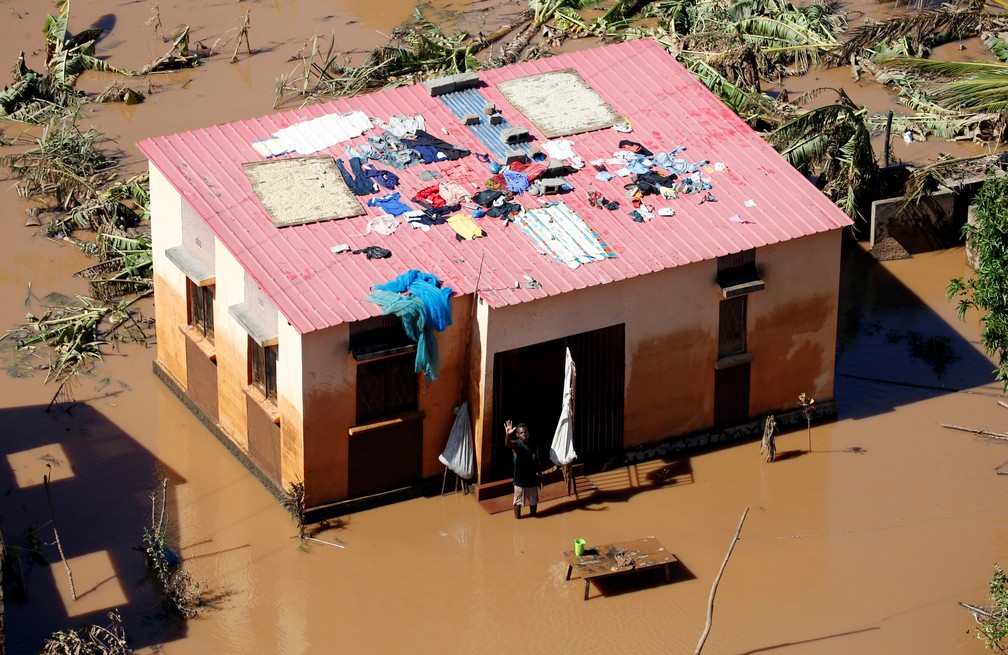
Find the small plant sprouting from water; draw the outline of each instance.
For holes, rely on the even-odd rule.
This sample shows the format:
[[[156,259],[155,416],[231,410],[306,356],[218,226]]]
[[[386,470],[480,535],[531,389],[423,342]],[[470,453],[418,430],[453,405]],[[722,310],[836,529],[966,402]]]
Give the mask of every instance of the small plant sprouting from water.
[[[815,400],[804,392],[799,394],[798,400],[801,406],[803,414],[807,422],[808,446],[808,451],[812,453],[811,426],[811,421],[815,414],[815,409],[814,404]]]
[[[72,630],[55,632],[46,641],[42,655],[131,655],[135,652],[128,646],[118,611],[114,610],[108,613],[109,623],[108,627],[96,625],[88,625]]]
[[[162,480],[160,510],[158,510],[157,494],[151,493],[151,526],[144,529],[143,540],[143,551],[146,556],[148,567],[156,579],[155,587],[163,607],[170,612],[175,613],[186,619],[195,618],[205,603],[206,582],[194,582],[188,572],[182,567],[180,557],[167,545],[166,528],[166,508],[167,480]]]
[[[285,492],[280,504],[294,518],[298,528],[298,535],[301,550],[307,551],[307,541],[337,548],[346,549],[345,545],[323,540],[316,537],[319,532],[336,527],[341,527],[345,525],[344,521],[339,521],[332,525],[324,521],[314,529],[309,529],[306,520],[306,505],[305,486],[303,482],[290,482]]]

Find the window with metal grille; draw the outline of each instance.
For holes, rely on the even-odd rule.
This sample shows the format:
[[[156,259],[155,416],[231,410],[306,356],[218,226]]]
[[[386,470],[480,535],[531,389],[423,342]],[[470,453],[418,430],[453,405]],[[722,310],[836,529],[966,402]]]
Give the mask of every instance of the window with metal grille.
[[[278,346],[262,346],[249,336],[249,358],[251,383],[267,398],[275,403],[277,399],[277,390],[276,371],[278,355]]]
[[[408,353],[358,363],[357,367],[356,394],[356,411],[358,424],[403,412],[417,409],[417,395],[418,391],[417,374],[414,369],[415,365],[415,355]]]
[[[214,286],[200,286],[188,280],[189,324],[198,330],[204,336],[213,342],[214,330]]]
[[[742,295],[724,300],[720,302],[718,357],[724,357],[744,353],[746,348],[746,318],[747,296]]]

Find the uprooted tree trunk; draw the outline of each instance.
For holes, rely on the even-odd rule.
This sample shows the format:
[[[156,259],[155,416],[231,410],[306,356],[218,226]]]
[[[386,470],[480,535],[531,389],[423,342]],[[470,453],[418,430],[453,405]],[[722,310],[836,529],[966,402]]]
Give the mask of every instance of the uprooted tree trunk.
[[[155,72],[167,71],[198,66],[201,60],[199,56],[189,52],[190,26],[186,24],[180,24],[174,30],[172,36],[173,41],[170,49],[162,56],[149,63],[138,71],[137,75],[145,75]]]

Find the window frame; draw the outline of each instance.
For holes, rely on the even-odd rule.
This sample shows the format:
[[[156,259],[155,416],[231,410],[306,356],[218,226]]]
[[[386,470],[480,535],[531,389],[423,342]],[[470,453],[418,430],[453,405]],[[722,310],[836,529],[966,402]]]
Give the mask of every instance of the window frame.
[[[215,285],[210,285],[201,286],[187,279],[187,314],[188,324],[210,341],[214,340],[214,319]]]
[[[252,337],[248,337],[248,370],[249,384],[261,392],[265,398],[276,404],[278,399],[277,378],[278,346],[272,346],[262,345],[255,341]]]

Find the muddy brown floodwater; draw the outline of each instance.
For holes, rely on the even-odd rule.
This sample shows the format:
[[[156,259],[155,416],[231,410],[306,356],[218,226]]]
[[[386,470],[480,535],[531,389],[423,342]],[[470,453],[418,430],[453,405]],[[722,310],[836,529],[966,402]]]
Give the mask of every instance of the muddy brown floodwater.
[[[1008,479],[996,475],[1008,461],[1008,444],[941,428],[940,422],[1004,432],[1008,417],[978,338],[977,316],[961,324],[942,294],[948,279],[967,273],[961,248],[878,265],[856,245],[845,250],[836,391],[838,420],[778,437],[778,462],[762,463],[756,443],[592,475],[602,491],[587,503],[545,502],[536,521],[486,513],[469,495],[455,494],[415,500],[352,515],[317,537],[346,548],[314,543],[300,550],[294,525],[278,504],[151,373],[152,348],[111,349],[95,374],[77,385],[73,411],[44,412],[54,391],[39,372],[27,379],[0,376],[2,528],[9,546],[24,545],[25,528],[38,527],[51,566],[24,563],[27,599],[7,595],[8,652],[34,654],[51,631],[103,620],[105,610],[120,608],[131,643],[142,653],[512,652],[549,653],[692,653],[703,630],[710,590],[745,507],[750,510],[719,585],[705,653],[985,653],[959,600],[983,604],[995,562],[1008,562]],[[162,24],[190,23],[194,40],[210,45],[251,11],[253,54],[232,65],[219,56],[197,70],[153,77],[145,104],[85,110],[85,117],[118,143],[129,171],[143,168],[135,140],[271,112],[276,77],[294,68],[287,60],[311,35],[335,33],[340,48],[361,51],[378,43],[412,11],[410,2],[341,1],[205,2],[161,1]],[[86,290],[72,274],[88,263],[74,248],[48,241],[21,224],[28,204],[4,184],[0,202],[5,228],[0,250],[0,324],[12,327],[47,293]],[[161,619],[136,546],[150,520],[151,494],[163,476],[169,479],[169,522],[193,579],[205,581],[215,604],[189,623]],[[567,582],[560,554],[578,536],[593,545],[643,535],[656,535],[680,560],[671,585],[644,578],[632,587],[607,586],[583,602],[581,583]],[[110,30],[98,47],[115,64],[136,69],[167,48],[146,23],[154,3],[98,1],[74,4],[71,31],[97,23]],[[12,63],[21,48],[38,69],[45,3],[0,0],[0,68]],[[429,11],[466,10],[469,29],[485,29],[526,3],[438,3]],[[57,524],[80,597],[74,602],[54,545],[42,477],[49,470]],[[912,339],[948,343],[954,360],[944,369],[910,354]],[[5,347],[0,354],[6,371],[26,373],[22,358]],[[843,70],[815,73],[833,83],[857,87]],[[674,475],[661,487],[654,484],[655,472],[671,465]],[[857,8],[878,16],[893,7],[864,3]],[[99,89],[108,79],[90,75],[81,83]],[[925,151],[910,145],[898,154],[908,160]],[[885,92],[871,87],[865,92],[887,100]],[[949,143],[925,146],[955,152]]]

